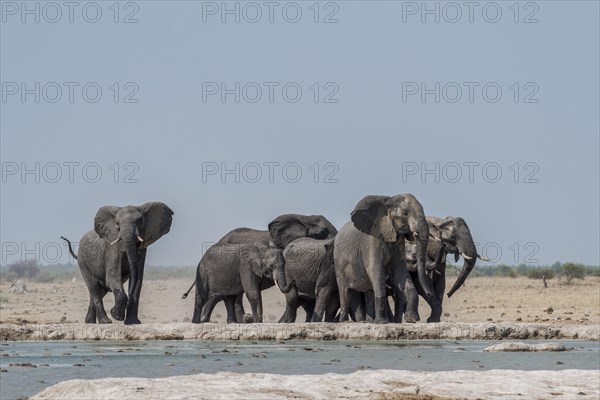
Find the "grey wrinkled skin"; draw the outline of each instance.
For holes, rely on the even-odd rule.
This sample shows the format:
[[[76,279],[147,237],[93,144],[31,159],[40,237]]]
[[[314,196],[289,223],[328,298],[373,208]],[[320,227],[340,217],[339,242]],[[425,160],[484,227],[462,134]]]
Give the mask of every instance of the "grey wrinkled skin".
[[[401,322],[406,306],[406,299],[404,289],[408,274],[405,259],[405,240],[417,240],[417,264],[418,276],[432,310],[428,322],[438,322],[441,314],[441,306],[434,294],[432,281],[426,272],[426,258],[429,230],[422,206],[411,193],[392,196],[381,196],[369,195],[360,200],[351,214],[351,220],[339,232],[334,241],[334,263],[340,296],[340,322],[347,321],[351,297],[351,290],[365,293],[367,298],[367,311],[371,290],[374,307],[374,323],[388,323],[386,284],[388,277],[391,283],[395,306],[393,322]]]
[[[236,298],[245,293],[251,305],[254,322],[262,322],[263,312],[261,291],[274,286],[273,271],[277,268],[282,268],[284,261],[281,249],[260,243],[251,244],[215,244],[208,249],[202,258],[198,266],[196,276],[196,290],[194,311],[192,322],[197,323],[209,322],[214,307],[220,301],[225,301],[229,323],[237,321],[234,310]]]
[[[283,253],[285,261],[284,270],[275,270],[275,278],[279,288],[287,288],[283,292],[286,298],[286,310],[279,322],[295,323],[298,306],[304,306],[307,310],[307,322],[319,322],[323,319],[327,322],[334,322],[336,313],[339,307],[339,296],[333,263],[333,239],[319,240],[308,238],[300,238],[287,245]],[[290,291],[288,283],[294,281],[294,286]],[[309,313],[312,305],[313,312]]]
[[[271,242],[275,243],[277,247],[282,250],[290,243],[297,238],[309,237],[317,239],[331,239],[337,234],[337,230],[323,215],[282,214],[268,224],[268,230],[259,230],[245,227],[234,229],[222,237],[216,244],[237,244],[260,243],[267,245]],[[243,306],[243,298],[241,294],[236,298],[235,305],[235,316],[228,314],[227,320],[240,322],[244,321],[245,312]],[[312,315],[311,303],[301,303],[302,306]]]
[[[446,258],[448,254],[453,254],[457,262],[462,253],[471,259],[464,258],[463,266],[452,288],[448,293],[448,298],[460,288],[474,267],[479,256],[469,228],[464,220],[459,217],[449,217],[443,218],[428,216],[427,220],[429,227],[430,237],[427,250],[427,268],[432,279],[435,294],[441,305],[445,292],[446,276]],[[407,246],[406,253],[407,264],[410,276],[406,283],[407,309],[405,315],[407,322],[414,322],[419,321],[418,307],[419,295],[424,296],[423,288],[418,281],[416,265],[416,250],[415,243],[411,243]]]
[[[83,278],[89,290],[90,300],[85,323],[112,323],[105,311],[102,299],[109,292],[113,292],[115,299],[115,305],[110,311],[113,318],[120,321],[124,320],[126,324],[139,324],[138,311],[147,248],[170,230],[173,212],[168,206],[160,202],[151,202],[138,206],[106,206],[99,209],[94,220],[94,229],[87,232],[80,240],[77,259]],[[129,279],[128,295],[124,292],[123,283]]]

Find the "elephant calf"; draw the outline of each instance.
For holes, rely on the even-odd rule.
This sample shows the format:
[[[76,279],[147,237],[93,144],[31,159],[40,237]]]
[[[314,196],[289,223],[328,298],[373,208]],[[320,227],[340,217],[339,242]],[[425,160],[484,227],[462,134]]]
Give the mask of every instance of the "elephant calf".
[[[285,270],[276,270],[275,278],[278,285],[286,297],[286,310],[279,322],[295,322],[298,307],[303,306],[307,313],[307,322],[321,322],[324,316],[326,322],[334,322],[336,313],[339,307],[339,296],[333,262],[333,239],[323,240],[318,240],[310,238],[300,238],[289,244],[285,249],[283,253],[285,261]],[[294,290],[289,290],[287,281],[295,281]]]
[[[227,323],[238,322],[235,315],[235,307],[236,297],[245,293],[251,305],[254,322],[262,322],[262,316],[263,312],[261,291],[274,286],[273,275],[273,270],[277,268],[283,268],[284,260],[281,249],[260,243],[250,244],[216,244],[209,248],[202,258],[197,268],[195,304],[192,322],[197,323],[208,322],[215,306],[219,301],[223,300],[227,309]]]

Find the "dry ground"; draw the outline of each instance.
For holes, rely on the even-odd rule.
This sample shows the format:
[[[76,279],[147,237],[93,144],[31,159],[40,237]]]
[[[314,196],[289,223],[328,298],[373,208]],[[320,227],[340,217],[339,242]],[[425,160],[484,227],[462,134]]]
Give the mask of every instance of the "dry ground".
[[[542,288],[542,281],[523,278],[475,277],[467,280],[466,285],[451,298],[444,299],[444,315],[441,320],[448,322],[540,322],[559,325],[570,324],[596,325],[600,323],[600,277],[588,277],[571,285],[565,285],[556,280],[549,281],[549,288]],[[46,283],[25,282],[29,292],[22,294],[9,294],[10,283],[0,282],[1,307],[0,312],[0,323],[19,323],[23,322],[40,323],[83,322],[88,302],[87,288],[81,278],[75,281]],[[141,322],[156,323],[187,322],[191,319],[193,311],[193,290],[185,301],[181,299],[181,294],[186,291],[192,281],[191,277],[187,279],[146,280],[142,289],[140,315]],[[284,311],[286,299],[274,286],[263,293],[264,313],[265,322],[276,322]],[[212,322],[224,322],[226,314],[222,302],[214,309]],[[420,312],[423,322],[428,314],[428,306],[421,299]],[[105,298],[105,307],[108,311],[114,302],[110,292]],[[298,323],[304,320],[304,311],[298,311]],[[250,310],[246,300],[246,310]]]

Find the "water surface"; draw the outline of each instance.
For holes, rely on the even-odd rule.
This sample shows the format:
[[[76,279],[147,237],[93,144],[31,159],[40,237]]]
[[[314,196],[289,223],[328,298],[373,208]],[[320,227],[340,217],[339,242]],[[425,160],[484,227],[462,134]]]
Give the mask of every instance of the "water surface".
[[[335,341],[239,342],[171,341],[75,342],[3,342],[0,347],[0,367],[8,372],[0,372],[0,399],[15,399],[21,396],[30,396],[51,385],[68,379],[90,379],[110,377],[146,377],[151,378],[223,371],[292,374],[350,373],[362,369],[395,369],[426,371],[510,369],[531,370],[600,369],[600,342],[556,341],[574,349],[566,352],[483,353],[483,349],[497,341],[429,341],[345,342]],[[18,367],[9,365],[29,363],[37,367]]]

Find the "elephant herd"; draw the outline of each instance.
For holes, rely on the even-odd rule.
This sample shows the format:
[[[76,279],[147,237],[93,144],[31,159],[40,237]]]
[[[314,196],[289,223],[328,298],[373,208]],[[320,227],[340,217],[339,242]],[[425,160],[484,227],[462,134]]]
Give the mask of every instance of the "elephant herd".
[[[227,312],[227,322],[263,322],[262,291],[276,285],[286,298],[286,310],[278,322],[295,322],[298,308],[306,310],[306,322],[368,321],[382,323],[419,321],[418,306],[419,296],[423,297],[432,310],[427,322],[440,322],[446,278],[446,256],[453,253],[456,262],[461,255],[465,262],[448,294],[448,298],[460,288],[474,267],[477,259],[487,260],[478,255],[469,228],[463,219],[458,217],[426,217],[421,204],[411,193],[391,196],[367,195],[357,203],[348,222],[339,231],[322,215],[284,214],[271,221],[266,230],[239,228],[232,230],[206,251],[198,265],[194,282],[183,298],[195,287],[193,323],[209,322],[216,303],[224,301]],[[82,237],[77,255],[70,251],[77,260],[90,294],[90,301],[85,323],[110,323],[101,300],[108,292],[114,292],[115,305],[110,312],[113,318],[129,324],[139,323],[138,307],[147,247],[170,230],[173,211],[163,203],[153,202],[139,206],[103,207],[96,214],[94,228]],[[252,318],[245,314],[243,303],[244,293],[250,303]],[[122,285],[129,279],[128,296]],[[393,310],[388,300],[391,295]]]

